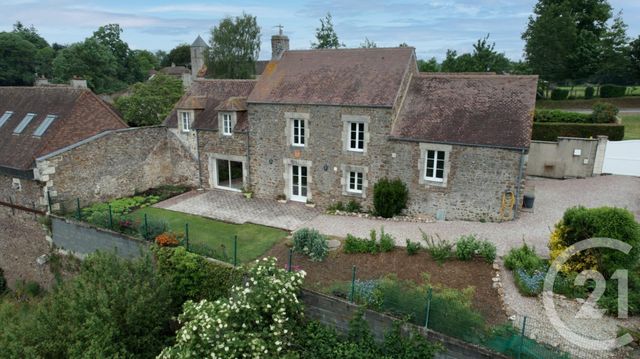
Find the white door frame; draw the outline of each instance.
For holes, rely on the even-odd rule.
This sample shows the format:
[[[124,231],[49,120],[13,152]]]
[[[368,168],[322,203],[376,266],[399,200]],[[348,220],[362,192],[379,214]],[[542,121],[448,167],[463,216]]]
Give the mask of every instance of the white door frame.
[[[292,164],[290,174],[291,172],[290,189],[290,199],[293,201],[302,202],[306,203],[308,198],[309,192],[309,167],[302,165],[296,164]]]

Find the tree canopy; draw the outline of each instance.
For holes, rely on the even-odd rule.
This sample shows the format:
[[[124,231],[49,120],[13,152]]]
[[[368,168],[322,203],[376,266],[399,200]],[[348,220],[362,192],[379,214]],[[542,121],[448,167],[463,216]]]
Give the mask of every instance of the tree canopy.
[[[190,46],[185,43],[178,45],[174,48],[167,54],[165,53],[160,65],[163,67],[167,67],[172,65],[189,67],[191,62],[190,53]],[[158,53],[155,54],[158,56]]]
[[[161,74],[157,74],[150,80],[143,83],[137,83],[132,86],[130,95],[119,97],[115,103],[116,108],[121,112],[126,122],[131,126],[147,126],[160,124],[169,113],[175,103],[179,100],[183,93],[183,86],[181,81],[172,77]]]
[[[325,17],[320,19],[320,27],[316,29],[316,36],[317,42],[311,44],[312,48],[319,49],[332,48],[336,48],[345,47],[345,45],[339,42],[338,36],[334,29],[332,21],[332,17],[329,12]]]
[[[260,28],[257,23],[256,17],[243,13],[242,16],[224,18],[218,25],[211,29],[210,48],[207,52],[207,64],[209,75],[215,78],[227,78],[234,79],[253,78],[255,75],[255,64],[258,58],[260,49]]]
[[[473,52],[460,55],[454,50],[448,50],[445,60],[441,63],[441,71],[448,72],[488,72],[505,73],[509,71],[510,67],[510,62],[503,53],[498,53],[495,49],[495,43],[488,44],[489,34],[487,36],[477,41],[473,46]]]
[[[5,86],[21,86],[30,85],[34,82],[35,66],[35,59],[37,51],[36,47],[17,33],[0,32],[0,85]]]

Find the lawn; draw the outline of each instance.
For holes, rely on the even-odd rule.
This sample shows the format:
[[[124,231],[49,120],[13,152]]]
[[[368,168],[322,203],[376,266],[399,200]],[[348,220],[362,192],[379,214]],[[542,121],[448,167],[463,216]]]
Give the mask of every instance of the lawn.
[[[172,231],[181,233],[185,232],[185,223],[189,223],[189,243],[195,247],[202,246],[214,251],[229,261],[233,261],[233,243],[234,235],[238,237],[237,247],[238,263],[245,263],[260,257],[280,240],[287,236],[288,232],[278,229],[252,224],[232,224],[198,216],[158,208],[148,207],[137,210],[130,215],[141,220],[146,213],[148,218],[160,218],[166,222]]]
[[[640,139],[640,115],[622,115],[623,124],[625,125],[625,135],[624,140]]]

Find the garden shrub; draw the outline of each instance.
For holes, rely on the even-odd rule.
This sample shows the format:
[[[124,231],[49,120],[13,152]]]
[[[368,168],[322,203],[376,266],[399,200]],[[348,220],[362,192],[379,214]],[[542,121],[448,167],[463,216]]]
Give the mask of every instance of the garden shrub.
[[[427,251],[435,261],[441,264],[452,256],[454,244],[447,240],[440,239],[438,235],[431,236],[421,231],[422,233],[422,239],[425,241],[426,245],[425,247]]]
[[[480,242],[480,246],[478,250],[478,254],[488,263],[493,263],[495,260],[497,256],[497,249],[495,245],[491,242],[487,240],[484,240]]]
[[[2,268],[0,268],[0,295],[4,293],[7,289],[7,285],[6,280],[4,276],[4,272]]]
[[[208,261],[200,255],[188,252],[184,247],[167,248],[153,247],[152,249],[157,262],[158,270],[163,277],[174,286],[173,294],[176,302],[181,303],[187,300],[199,301],[203,299],[214,300],[227,296],[233,286],[240,283],[242,278],[242,270]]]
[[[152,241],[158,236],[164,233],[168,230],[168,225],[166,221],[149,217],[146,221],[142,220],[138,227],[138,232],[140,236],[144,239],[148,241]]]
[[[302,305],[297,298],[297,294],[301,287],[305,275],[304,271],[290,272],[278,267],[274,258],[265,258],[257,261],[248,271],[245,284],[234,286],[231,290],[229,297],[214,301],[186,302],[179,320],[182,326],[177,333],[175,345],[164,349],[158,358],[195,357],[239,358],[245,357],[252,358],[262,357],[267,358],[279,357],[288,351],[293,343],[293,335],[302,316]]]
[[[339,201],[329,206],[327,209],[328,212],[345,211],[345,207],[342,201]]]
[[[535,122],[533,125],[532,140],[545,141],[557,141],[558,136],[559,137],[595,138],[599,135],[607,136],[610,141],[619,141],[624,139],[624,125],[618,124],[571,123],[547,123]]]
[[[531,274],[545,266],[543,259],[539,257],[535,251],[535,248],[524,243],[520,248],[512,248],[504,258],[504,264],[507,269],[514,271],[518,269],[523,269],[526,273]]]
[[[381,227],[380,235],[379,239],[380,251],[383,252],[388,252],[392,251],[395,247],[395,239],[391,234],[385,233],[384,228],[385,227]]]
[[[358,202],[354,200],[350,200],[347,204],[345,208],[345,211],[353,213],[357,213],[361,212],[361,204]]]
[[[303,228],[293,233],[293,251],[302,254],[309,256],[312,261],[316,261],[318,262],[324,260],[328,253],[328,246],[326,237],[324,236],[316,229]]]
[[[552,90],[551,95],[551,100],[565,100],[568,98],[569,94],[569,90],[566,89],[556,88]]]
[[[155,238],[155,242],[158,246],[163,247],[174,247],[180,244],[174,233],[169,232],[165,232]]]
[[[378,247],[376,242],[366,238],[360,238],[348,233],[344,243],[343,249],[344,253],[350,254],[357,253],[371,253],[373,254],[378,253]]]
[[[600,97],[603,98],[607,98],[624,97],[626,93],[627,88],[626,86],[610,85],[602,85],[600,88]]]
[[[539,123],[592,123],[593,121],[591,114],[586,114],[574,112],[570,112],[561,110],[536,109],[534,113],[534,122]]]
[[[619,112],[619,109],[614,105],[610,103],[602,102],[598,102],[593,105],[593,110],[592,114],[593,122],[598,123],[615,123]]]
[[[471,235],[461,236],[456,243],[456,247],[455,252],[457,258],[464,261],[472,259],[476,254],[480,247],[480,242],[476,239],[475,235]]]
[[[586,86],[584,94],[584,98],[587,99],[591,99],[594,97],[595,91],[594,87],[592,86]]]
[[[406,246],[407,254],[410,255],[414,255],[418,253],[421,249],[422,247],[420,243],[418,242],[412,242],[411,240],[407,239],[406,240]]]
[[[405,210],[408,199],[408,190],[405,184],[399,179],[390,180],[386,178],[383,178],[374,185],[374,197],[373,201],[375,214],[386,218],[390,218],[401,213],[404,208]]]

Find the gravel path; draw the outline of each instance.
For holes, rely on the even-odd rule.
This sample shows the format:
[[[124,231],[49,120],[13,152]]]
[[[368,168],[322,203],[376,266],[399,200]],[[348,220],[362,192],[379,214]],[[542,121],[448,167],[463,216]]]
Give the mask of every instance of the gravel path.
[[[614,206],[626,208],[635,213],[636,218],[640,220],[640,178],[627,176],[602,176],[583,179],[559,180],[535,178],[527,180],[527,187],[535,187],[535,206],[533,213],[521,213],[518,220],[500,223],[487,223],[460,221],[443,221],[431,223],[396,222],[322,214],[301,225],[300,227],[313,227],[326,234],[343,237],[349,233],[359,236],[367,236],[370,230],[384,226],[385,231],[394,235],[398,245],[405,246],[405,239],[417,240],[421,238],[421,230],[429,234],[435,234],[444,239],[454,240],[462,235],[474,233],[495,243],[498,248],[499,255],[504,255],[510,248],[520,246],[523,240],[534,245],[540,254],[548,255],[547,247],[550,231],[566,209],[578,205],[589,207],[606,206]]]

